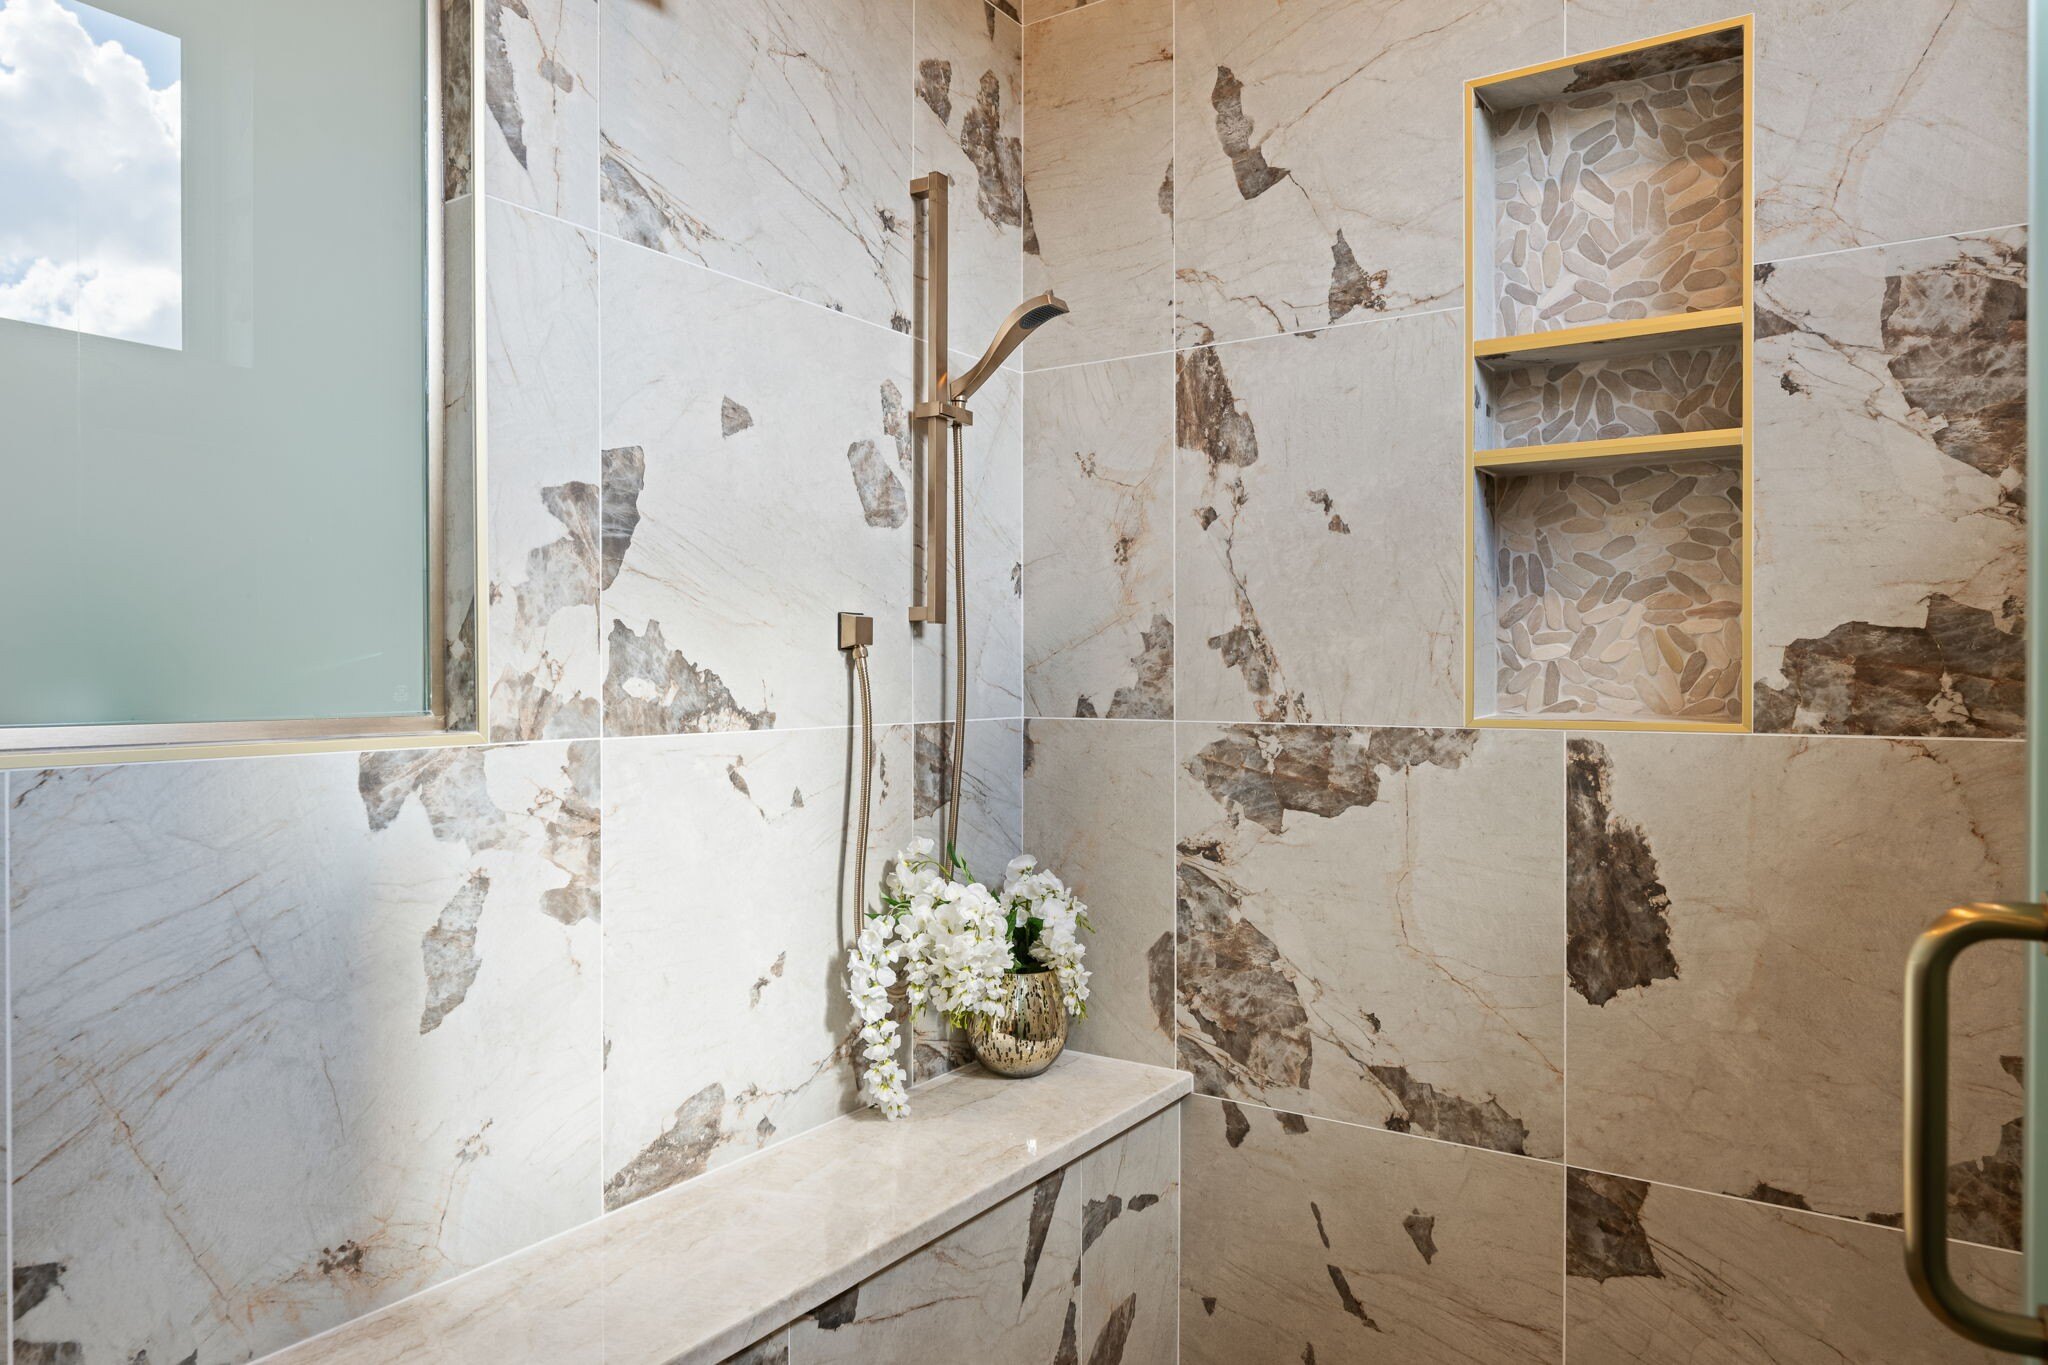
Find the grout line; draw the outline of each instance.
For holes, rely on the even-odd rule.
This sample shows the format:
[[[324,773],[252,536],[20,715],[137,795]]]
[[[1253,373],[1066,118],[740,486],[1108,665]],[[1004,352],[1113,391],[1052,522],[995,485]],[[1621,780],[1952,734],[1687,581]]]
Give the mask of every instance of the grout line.
[[[597,1145],[597,1176],[594,1196],[596,1216],[603,1216],[607,1180],[608,1054],[609,1021],[606,988],[611,924],[603,914],[606,892],[603,841],[606,748],[600,740],[597,747],[597,829],[598,880],[597,1021],[596,1056],[598,1062]],[[593,254],[597,284],[597,362],[596,371],[598,528],[603,529],[605,493],[604,456],[607,409],[604,377],[605,331],[605,256],[600,242]],[[605,625],[604,596],[601,578],[596,595],[597,616],[592,626],[596,635],[596,702],[600,738],[605,730],[605,699],[609,644]],[[598,109],[601,123],[604,82],[604,22],[599,22],[595,53]],[[601,192],[597,216],[602,219]]]
[[[1288,337],[1311,338],[1330,332],[1397,322],[1411,319],[1461,312],[1462,304],[1444,307],[1372,314],[1352,320],[1242,337],[1233,337],[1186,345],[1177,344],[1159,349],[1113,355],[1027,369],[1026,373],[1042,374],[1162,356],[1176,356],[1182,352],[1270,341]],[[1177,233],[1172,257],[1176,274],[1173,305],[1177,310]]]
[[[1197,1091],[1183,1099],[1205,1099],[1379,1135],[1398,1140],[1428,1143],[1494,1158],[1537,1165],[1567,1172],[1575,1170],[1629,1180],[1679,1192],[1721,1199],[1753,1208],[1824,1219],[1880,1232],[1899,1233],[1898,1229],[1852,1217],[1809,1209],[1795,1209],[1743,1196],[1603,1169],[1558,1158],[1535,1157],[1455,1142],[1415,1132],[1402,1132],[1352,1120],[1290,1110],[1232,1096],[1216,1096]],[[2023,1253],[1951,1236],[1949,1242],[1992,1252]]]
[[[1992,227],[1931,234],[1924,236],[1865,244],[1758,260],[1757,265],[1770,266],[1812,260],[1857,252],[1875,251],[1962,238],[1981,237],[2002,232],[2028,229],[2027,221],[2022,221]]]

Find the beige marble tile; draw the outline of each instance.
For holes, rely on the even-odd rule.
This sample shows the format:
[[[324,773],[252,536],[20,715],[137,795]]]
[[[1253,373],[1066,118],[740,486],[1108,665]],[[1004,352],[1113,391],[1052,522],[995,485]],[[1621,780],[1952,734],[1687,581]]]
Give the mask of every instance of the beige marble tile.
[[[1685,1360],[1691,1365],[1729,1365],[1757,1361],[1883,1361],[1891,1365],[1939,1365],[2012,1359],[1974,1347],[1938,1324],[1906,1286],[1899,1233],[1794,1211],[1574,1170],[1568,1180],[1566,1296],[1570,1358],[1585,1365],[1617,1365],[1648,1360]],[[1951,1255],[1960,1284],[1987,1303],[2013,1303],[2022,1278],[2019,1255],[1958,1246]]]
[[[1082,1183],[1073,1167],[1052,1173],[916,1253],[819,1306],[790,1327],[789,1354],[792,1365],[898,1360],[975,1359],[1006,1365],[1035,1365],[1054,1360],[1071,1330],[1080,1281]]]
[[[1447,1362],[1556,1362],[1562,1349],[1562,1167],[1195,1096],[1183,1104],[1182,1359],[1190,1365],[1236,1365],[1248,1361],[1400,1361],[1405,1365]]]
[[[726,1358],[720,1365],[790,1365],[790,1344],[788,1328],[772,1334],[751,1346]]]
[[[1017,6],[1023,23],[1030,24],[1045,19],[1057,17],[1095,2],[1095,0],[1018,0]]]
[[[1049,868],[1069,883],[1088,906],[1095,932],[1086,939],[1091,996],[1087,1016],[1073,1023],[1070,1046],[1080,1050],[1164,1066],[1174,1065],[1173,776],[1173,727],[1165,723],[1092,720],[1031,720],[1027,729],[1023,843]]]
[[[489,614],[490,728],[498,740],[595,736],[599,727],[600,457],[597,449],[600,357],[598,241],[595,234],[494,200],[486,200],[489,466],[488,499],[491,608]]]
[[[857,1076],[850,1040],[856,1026],[841,985],[852,905],[849,845],[855,820],[858,736],[848,729],[622,739],[606,747],[605,811],[610,834],[605,923],[605,1206],[614,1209],[805,1131],[855,1107]],[[899,725],[880,732],[874,768],[868,897],[876,895],[886,860],[908,837],[911,733]]]
[[[1569,740],[1569,1159],[1592,1168],[1854,1217],[1899,1215],[1899,1030],[1903,960],[1914,936],[1952,903],[2022,895],[2025,843],[2022,745],[1978,742],[1638,734]],[[1971,953],[1958,970],[1953,1030],[1952,1233],[1996,1246],[2017,1244],[2022,985],[2020,956],[1987,948]]]
[[[1031,230],[1031,213],[1024,186],[1021,130],[1022,29],[1015,19],[983,0],[914,0],[915,67],[914,173],[942,172],[950,178],[950,345],[969,351],[970,362],[1022,297],[1022,253]]]
[[[563,1359],[621,1365],[668,1365],[677,1360],[717,1360],[747,1347],[1016,1194],[1028,1201],[1036,1183],[1164,1109],[1186,1093],[1185,1077],[1163,1070],[1069,1052],[1042,1077],[1021,1084],[969,1070],[921,1088],[912,1118],[892,1124],[866,1110],[619,1212],[279,1356],[275,1365],[417,1365],[525,1358],[526,1343],[578,1339],[602,1343],[601,1357],[564,1353]],[[1061,1276],[1042,1271],[1033,1281],[1050,1295]]]
[[[481,0],[485,11],[486,189],[489,194],[592,229],[598,226],[599,109],[598,54],[601,0]]]
[[[612,735],[846,725],[853,717],[854,696],[845,659],[834,649],[836,613],[857,608],[873,615],[876,634],[870,657],[875,721],[887,725],[910,719],[911,453],[904,406],[910,390],[911,340],[609,238],[603,240],[605,525],[601,607],[605,638],[605,722]]]
[[[1150,1119],[1069,1167],[1069,1179],[1079,1179],[1083,1197],[1078,1359],[1127,1365],[1178,1365],[1180,1198],[1180,1115],[1172,1110]]]
[[[598,745],[582,742],[305,756],[14,773],[9,780],[13,1258],[42,1292],[15,1302],[18,1358],[85,1361],[252,1359],[509,1254],[589,1218],[599,1170]]]
[[[1458,377],[1462,342],[1457,315],[1442,314],[1180,352],[1177,358],[1177,714],[1181,719],[1317,721],[1352,724],[1457,724],[1461,710],[1462,394]]]
[[[2007,225],[2026,219],[2024,58],[2026,6],[2019,0],[1961,0],[1952,4],[1897,4],[1882,0],[1759,0],[1742,7],[1715,0],[1566,0],[1569,49],[1584,51],[1720,20],[1746,9],[1756,14],[1756,231],[1758,256],[1765,261],[1829,250]]]
[[[1028,714],[1171,719],[1174,701],[1173,514],[1171,440],[1175,381],[1173,357],[1161,355],[1032,373],[1025,380],[1024,515],[1024,685]]]
[[[2020,734],[2024,704],[2026,265],[2023,229],[1792,260],[1759,270],[1754,388],[1757,398],[1756,724],[1759,730],[1992,737]]]
[[[1034,232],[1026,241],[1025,279],[1028,291],[1053,290],[1073,308],[1073,314],[1046,328],[1021,355],[1029,369],[1156,352],[1170,348],[1173,286],[1172,147],[1172,0],[1099,0],[1056,24],[1032,25],[1024,33],[1026,121],[1025,182],[1031,202]]]
[[[604,91],[599,175],[604,229],[610,234],[899,330],[908,330],[911,307],[911,134],[905,83],[912,64],[912,0],[859,0],[822,6],[783,0],[736,0],[709,6],[603,0]]]
[[[1300,725],[1215,727],[1180,723],[1178,729],[1178,1048],[1200,1092],[1532,1156],[1557,1157],[1563,1152],[1562,738],[1536,732],[1361,729]]]
[[[1177,324],[1182,345],[1319,327],[1373,313],[1456,306],[1461,293],[1463,127],[1455,96],[1467,78],[1560,56],[1562,10],[1548,0],[1309,0],[1278,7],[1231,0],[1184,0],[1176,9],[1175,167]]]

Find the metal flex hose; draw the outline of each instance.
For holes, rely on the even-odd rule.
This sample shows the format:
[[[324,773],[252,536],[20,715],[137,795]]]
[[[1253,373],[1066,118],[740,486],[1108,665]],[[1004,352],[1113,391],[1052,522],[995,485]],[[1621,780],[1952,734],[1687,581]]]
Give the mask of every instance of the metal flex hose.
[[[855,868],[852,937],[857,939],[862,928],[865,915],[866,871],[870,830],[871,802],[871,776],[873,768],[873,750],[871,693],[866,646],[856,646],[852,651],[858,684],[861,734],[858,834],[855,846]]]
[[[951,423],[952,447],[955,615],[954,702],[946,826],[945,853],[951,858],[957,846],[965,752],[967,695],[967,600],[965,546],[964,438],[962,426]]]

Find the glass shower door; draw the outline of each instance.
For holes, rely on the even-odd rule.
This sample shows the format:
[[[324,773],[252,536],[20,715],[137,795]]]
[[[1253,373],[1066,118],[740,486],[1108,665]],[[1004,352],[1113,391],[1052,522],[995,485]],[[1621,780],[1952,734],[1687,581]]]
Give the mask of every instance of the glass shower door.
[[[2029,845],[2028,904],[1976,904],[1952,908],[1916,942],[1910,957],[1906,989],[1905,1223],[1908,1273],[1927,1308],[1959,1334],[1984,1345],[2032,1358],[2048,1358],[2048,1255],[2042,1251],[2048,1232],[2048,1014],[2048,747],[2034,741],[2048,729],[2048,637],[2038,628],[2035,613],[2048,598],[2048,529],[2038,514],[2028,516],[2029,598],[2027,735]],[[2023,939],[2028,956],[2027,1097],[2022,1183],[2026,1275],[2022,1305],[2004,1306],[1977,1301],[1959,1288],[1949,1273],[1947,1254],[1947,972],[1955,957],[1973,944],[1996,939]],[[2029,0],[2029,223],[2048,222],[2048,55],[2048,0]],[[2048,468],[2048,347],[2030,343],[2028,354],[2028,466],[2033,470]],[[2028,311],[2029,342],[2048,336],[2048,293],[2030,271]]]

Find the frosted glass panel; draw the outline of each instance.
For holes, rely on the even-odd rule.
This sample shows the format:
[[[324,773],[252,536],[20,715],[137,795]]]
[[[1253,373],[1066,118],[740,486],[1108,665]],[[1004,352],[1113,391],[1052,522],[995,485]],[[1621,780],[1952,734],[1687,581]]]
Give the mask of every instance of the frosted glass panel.
[[[426,709],[429,623],[426,62],[422,0],[105,0],[0,0],[0,567],[0,726],[394,716]]]

